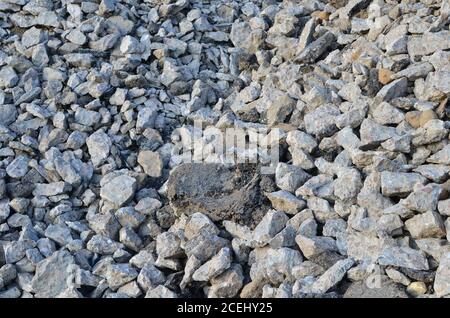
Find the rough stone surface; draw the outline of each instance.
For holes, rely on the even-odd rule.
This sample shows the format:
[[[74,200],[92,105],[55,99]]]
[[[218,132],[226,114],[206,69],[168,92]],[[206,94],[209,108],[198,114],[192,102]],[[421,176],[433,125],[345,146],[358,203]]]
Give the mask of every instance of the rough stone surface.
[[[31,282],[31,287],[36,297],[47,298],[52,298],[61,296],[73,287],[70,286],[71,266],[75,264],[74,257],[67,251],[57,251],[48,258],[45,259],[38,263],[36,267],[36,273]]]
[[[435,292],[438,296],[446,296],[450,294],[450,283],[449,279],[450,275],[449,276],[450,266],[450,253],[446,253],[441,259],[441,261],[436,273],[436,275],[433,288],[434,288]]]
[[[132,177],[125,175],[120,175],[108,181],[102,186],[100,195],[104,199],[109,201],[117,206],[121,206],[129,201],[134,195],[136,187],[136,180]]]
[[[314,0],[211,0],[80,1],[2,0],[0,8],[0,298],[66,297],[81,298],[134,298],[275,297],[279,298],[356,297],[449,297],[450,173],[450,5],[448,1]]]

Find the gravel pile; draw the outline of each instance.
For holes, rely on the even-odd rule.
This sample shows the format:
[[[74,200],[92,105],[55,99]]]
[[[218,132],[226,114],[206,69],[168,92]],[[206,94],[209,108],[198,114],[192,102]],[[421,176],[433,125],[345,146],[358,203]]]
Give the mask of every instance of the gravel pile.
[[[202,0],[0,0],[0,297],[91,297],[441,297],[450,295],[450,30],[450,0],[397,1],[389,0],[256,0],[248,1]],[[197,121],[206,129],[256,128],[279,134],[279,161],[271,174],[261,173],[262,159],[256,163],[231,163],[215,152],[216,139],[204,136],[194,142]],[[202,145],[203,162],[193,162],[191,155]],[[238,146],[237,155],[247,153]]]

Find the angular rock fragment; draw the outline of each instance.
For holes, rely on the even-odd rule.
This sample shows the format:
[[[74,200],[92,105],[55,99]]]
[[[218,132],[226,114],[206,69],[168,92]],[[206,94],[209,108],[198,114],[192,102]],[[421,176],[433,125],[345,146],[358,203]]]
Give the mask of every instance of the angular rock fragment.
[[[135,192],[136,186],[136,180],[132,177],[125,175],[120,175],[108,181],[103,185],[101,189],[100,196],[104,199],[120,207],[121,206],[126,203],[133,198]]]
[[[397,136],[397,132],[396,132],[395,128],[381,125],[369,119],[365,119],[362,123],[360,129],[361,143],[366,147],[371,147],[379,145],[380,143],[389,139]]]
[[[399,97],[405,96],[407,92],[408,79],[404,78],[400,78],[384,86],[377,94],[375,98],[380,101],[383,101],[388,102],[393,99]]]
[[[35,297],[42,298],[53,298],[64,295],[67,292],[72,288],[70,280],[71,275],[71,266],[75,264],[74,257],[67,251],[57,251],[47,258],[38,263],[36,269],[36,273],[31,283],[32,290],[35,294]]]
[[[410,233],[413,238],[440,238],[446,235],[444,223],[440,215],[436,212],[428,211],[428,212],[415,216],[405,222],[405,227]]]
[[[250,274],[252,281],[258,282],[259,281],[268,281],[274,284],[278,284],[282,282],[286,279],[291,281],[294,279],[292,275],[292,269],[302,263],[303,259],[300,253],[296,250],[288,248],[281,248],[277,249],[267,248],[256,250],[256,262],[251,265]]]
[[[390,196],[404,196],[413,191],[416,184],[425,184],[425,178],[420,175],[416,173],[407,173],[395,172],[383,171],[381,174],[381,190],[383,195]]]
[[[67,192],[70,188],[71,190],[71,186],[64,182],[59,181],[61,182],[43,183],[36,183],[33,191],[33,195],[38,196],[53,196],[61,194]]]
[[[263,246],[269,242],[272,238],[284,228],[289,218],[286,215],[286,214],[280,211],[269,211],[264,217],[254,230],[252,234],[252,240],[254,240],[257,245]]]
[[[417,270],[427,270],[429,267],[428,262],[425,256],[421,252],[408,247],[386,247],[381,250],[378,260],[379,265],[388,265],[407,268]]]
[[[337,130],[336,123],[336,119],[340,114],[339,110],[335,107],[331,105],[324,105],[307,114],[304,119],[306,131],[310,134],[318,136],[329,136],[333,134]]]
[[[324,294],[341,280],[347,271],[353,266],[354,262],[352,259],[342,260],[337,262],[318,278],[312,285],[309,289],[310,293]]]
[[[271,201],[272,205],[276,210],[283,211],[289,214],[295,214],[305,207],[305,203],[303,200],[299,199],[287,191],[283,190],[267,194],[268,199]]]
[[[321,55],[333,45],[336,40],[336,38],[334,34],[330,32],[327,32],[316,40],[311,43],[307,46],[297,55],[296,60],[298,62],[313,62],[318,59]]]
[[[450,35],[448,31],[442,31],[440,32],[427,32],[422,35],[418,36],[413,36],[409,38],[407,46],[409,55],[414,58],[417,56],[429,55],[439,50],[444,50],[449,48],[448,38]]]
[[[449,123],[450,70],[449,1],[316,0],[312,1],[202,1],[198,0],[86,1],[0,0],[0,198],[0,298],[64,297],[68,298],[289,297],[449,297],[448,264],[450,225],[449,172],[450,166]]]
[[[161,176],[163,165],[160,155],[158,153],[145,150],[147,151],[141,151],[138,156],[138,161],[144,170],[145,173],[151,177],[155,177],[156,178]]]
[[[442,192],[442,188],[438,185],[434,184],[429,184],[425,186],[418,184],[415,188],[413,193],[412,193],[405,199],[401,201],[402,205],[411,210],[420,212],[435,211],[438,203],[439,198]]]
[[[450,271],[450,253],[446,253],[441,259],[441,261],[437,270],[433,287],[435,292],[437,296],[441,297],[450,294],[449,269]]]
[[[305,257],[309,259],[321,254],[329,251],[333,252],[338,250],[335,240],[331,238],[327,237],[307,237],[299,235],[294,239]]]
[[[108,156],[110,151],[111,143],[110,139],[105,133],[101,131],[97,131],[86,139],[86,143],[88,147],[89,153],[91,157],[92,163],[96,166],[103,162]]]
[[[276,169],[275,176],[275,180],[278,187],[283,190],[288,191],[292,193],[296,190],[308,180],[311,176],[302,169],[294,165],[290,165],[283,163],[279,163]]]
[[[27,173],[29,169],[28,166],[29,158],[28,158],[24,156],[19,156],[13,160],[8,166],[6,169],[6,172],[10,177],[15,178],[19,178],[23,177]]]
[[[106,277],[109,287],[113,290],[115,290],[127,283],[131,281],[138,276],[138,272],[132,267],[128,264],[112,264],[108,266],[106,273]]]
[[[208,293],[208,298],[231,298],[236,296],[243,286],[244,276],[240,265],[233,264],[230,268],[220,275],[215,277],[211,279],[211,287]]]
[[[212,258],[207,262],[201,266],[194,272],[192,276],[193,280],[198,281],[208,281],[213,278],[219,275],[229,268],[231,264],[231,252],[229,248],[225,247],[219,251],[219,253]]]

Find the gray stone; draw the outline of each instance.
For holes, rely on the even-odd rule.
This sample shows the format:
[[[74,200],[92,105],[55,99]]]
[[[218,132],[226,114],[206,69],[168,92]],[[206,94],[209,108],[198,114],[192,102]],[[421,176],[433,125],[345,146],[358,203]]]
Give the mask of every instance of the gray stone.
[[[447,41],[450,35],[449,31],[442,31],[434,33],[430,32],[427,32],[422,35],[418,36],[412,36],[409,38],[407,46],[409,55],[413,58],[420,56],[428,55],[433,53],[439,50],[445,50],[450,48],[450,43]]]
[[[93,50],[99,52],[104,52],[109,50],[113,48],[117,42],[119,38],[119,34],[108,34],[95,41],[90,41],[89,43],[89,47]]]
[[[289,214],[295,214],[302,210],[306,205],[305,201],[298,198],[292,194],[283,190],[279,190],[281,191],[274,192],[267,194],[267,198],[271,201],[272,205],[276,210],[285,212]]]
[[[395,128],[381,125],[370,119],[365,119],[362,123],[360,129],[361,142],[364,147],[370,147],[377,146],[388,139],[396,137],[397,135]]]
[[[251,240],[252,232],[249,227],[237,224],[233,222],[229,221],[223,221],[223,225],[226,231],[230,233],[233,237],[246,241],[250,241]]]
[[[125,204],[131,200],[134,196],[137,184],[135,178],[125,175],[120,175],[109,180],[101,187],[100,196],[104,199],[114,204],[119,207],[123,206]]]
[[[339,199],[343,201],[347,201],[348,202],[355,199],[361,189],[363,185],[360,173],[355,169],[343,169],[338,173],[338,177],[334,184],[334,195]]]
[[[428,212],[414,216],[414,217],[406,221],[405,222],[405,227],[410,233],[412,237],[417,239],[422,238],[441,238],[446,235],[444,223],[441,216],[437,212],[428,211]]]
[[[24,32],[22,36],[21,42],[24,47],[27,48],[31,47],[45,41],[46,37],[46,33],[41,29],[35,28],[37,27],[32,27]]]
[[[93,111],[84,109],[85,108],[78,107],[75,113],[75,121],[80,124],[82,125],[89,126],[93,126],[100,122],[101,116],[98,112]]]
[[[340,111],[335,107],[331,105],[325,105],[317,108],[311,112],[308,113],[304,118],[306,131],[310,134],[318,136],[329,136],[337,131],[336,122],[336,118],[340,115]]]
[[[334,34],[330,32],[326,32],[326,33],[308,45],[296,56],[295,60],[298,62],[308,62],[312,63],[316,60],[328,49],[336,42],[336,38]]]
[[[273,90],[265,96],[265,98],[267,105],[267,123],[270,127],[280,123],[283,123],[287,117],[291,114],[295,106],[295,101],[287,94],[279,90]]]
[[[423,253],[417,250],[407,247],[403,247],[387,246],[381,250],[378,260],[379,265],[390,266],[403,267],[415,270],[428,270],[429,268],[428,262],[426,258]]]
[[[214,223],[205,215],[198,212],[193,214],[189,217],[187,222],[184,228],[184,236],[189,240],[195,236],[202,231],[205,231],[213,235],[218,235],[220,232]],[[231,223],[239,228],[244,226],[240,226],[228,221],[224,221],[223,225],[224,225],[227,230],[227,224],[229,230]]]
[[[449,165],[450,163],[450,145],[447,145],[442,149],[431,156],[427,159],[427,162],[438,164]]]
[[[263,246],[267,244],[270,240],[285,227],[286,223],[289,219],[285,213],[277,211],[269,211],[264,217],[254,230],[252,235],[252,239],[255,243],[255,244],[259,246]]]
[[[140,53],[141,51],[140,42],[135,38],[131,36],[127,35],[128,36],[123,37],[120,44],[120,50],[122,54],[129,54]]]
[[[6,221],[9,216],[11,212],[10,207],[10,201],[7,199],[2,199],[4,200],[0,200],[0,222],[2,222]]]
[[[81,46],[85,44],[87,41],[87,39],[83,32],[82,32],[78,29],[72,29],[74,30],[70,31],[66,37],[66,39],[73,43]]]
[[[120,226],[114,215],[111,213],[108,212],[104,213],[98,213],[93,216],[89,218],[89,227],[93,230],[98,234],[113,239],[117,238],[117,235],[120,229]]]
[[[444,239],[430,238],[426,238],[422,239],[416,239],[415,242],[419,248],[421,250],[439,262],[442,256],[446,253],[450,251],[450,245],[448,245],[448,241]],[[447,220],[446,222],[446,226],[448,224]]]
[[[208,281],[213,278],[221,274],[230,267],[232,259],[230,248],[226,247],[217,252],[219,253],[213,257],[209,261],[202,265],[193,273],[192,277],[194,281]]]
[[[407,92],[408,82],[409,81],[405,78],[400,78],[384,86],[377,94],[375,98],[380,101],[384,101],[388,102],[393,99],[399,97],[405,96]]]
[[[166,287],[161,285],[160,285],[155,288],[147,291],[145,298],[177,298],[177,294]]]
[[[137,281],[140,287],[145,291],[150,290],[154,288],[160,284],[164,283],[166,279],[164,273],[159,270],[153,265],[149,263],[147,263],[141,270],[137,278]]]
[[[450,199],[446,199],[448,200],[439,201],[438,204],[438,210],[440,214],[446,216],[450,216]]]
[[[229,241],[211,233],[207,231],[200,231],[196,236],[191,239],[185,244],[184,249],[185,252],[188,257],[194,256],[201,261],[204,262],[208,260],[212,257],[217,254],[220,249],[229,245]]]
[[[414,187],[414,191],[405,199],[401,201],[402,205],[411,210],[421,212],[434,211],[436,210],[439,198],[441,196],[442,190],[441,186],[434,184],[428,184],[424,186],[419,184]]]
[[[427,180],[419,174],[415,173],[409,173],[395,172],[383,171],[381,174],[381,190],[383,195],[390,196],[403,196],[407,195],[413,191],[416,184],[424,184]]]
[[[18,75],[16,73],[12,67],[6,66],[0,69],[0,88],[9,88],[13,87],[18,83],[19,79]]]
[[[47,183],[36,183],[33,191],[33,195],[36,196],[53,196],[57,195],[62,194],[69,191],[72,187],[70,185],[64,182],[60,181],[61,182],[54,182],[46,184]]]
[[[386,102],[381,102],[374,110],[373,117],[376,122],[381,125],[398,124],[404,120],[405,116],[403,112],[395,107],[392,106]]]
[[[184,255],[183,251],[180,246],[181,242],[179,238],[173,233],[169,232],[166,232],[159,235],[156,240],[156,251],[159,257],[165,258],[180,257]]]
[[[313,40],[313,34],[316,27],[317,22],[316,18],[312,17],[304,26],[299,39],[297,52],[299,53],[303,51]]]
[[[70,230],[68,227],[61,225],[49,225],[45,231],[45,236],[50,239],[54,241],[60,245],[63,246],[67,244],[73,240]]]
[[[14,265],[10,264],[4,264],[0,269],[0,288],[4,289],[3,288],[11,283],[17,276],[17,271]]]
[[[4,291],[0,292],[0,299],[4,298],[5,299],[9,299],[18,298],[21,296],[21,292],[19,288],[15,286],[13,287],[8,289]]]
[[[448,27],[450,8],[448,1],[375,1],[368,0],[298,1],[203,1],[173,0],[119,1],[115,0],[87,1],[0,0],[3,21],[0,30],[0,128],[0,298],[65,297],[115,298],[230,297],[446,297],[446,256],[450,250],[449,145],[450,48]],[[230,145],[229,127],[248,132],[244,145]]]
[[[141,214],[137,212],[131,207],[124,207],[119,209],[115,212],[115,216],[120,225],[124,227],[136,228],[140,225],[145,221],[145,217]]]
[[[286,142],[287,142],[289,146],[299,148],[310,153],[318,146],[317,141],[311,136],[301,131],[295,130],[291,131],[287,134]]]
[[[28,171],[29,170],[28,165],[30,159],[28,157],[24,156],[18,156],[10,163],[6,169],[6,173],[12,178],[22,178]]]
[[[126,227],[124,227],[120,229],[119,234],[119,241],[127,248],[136,252],[139,252],[143,244],[141,239],[137,233],[133,231],[133,229]]]
[[[275,174],[275,180],[278,187],[283,190],[293,193],[308,180],[311,176],[302,169],[294,165],[290,165],[285,163],[278,163]]]
[[[411,80],[416,80],[416,79],[425,77],[431,72],[435,69],[434,68],[432,64],[428,62],[423,62],[421,63],[416,63],[399,72],[398,72],[391,76],[391,78],[395,79],[403,77],[409,78],[407,79]]]
[[[308,237],[300,235],[297,235],[295,240],[303,254],[308,260],[320,254],[325,253],[329,251],[337,251],[338,249],[336,245],[336,241],[329,237]]]
[[[89,136],[86,140],[86,142],[91,159],[92,163],[96,166],[100,164],[108,157],[110,150],[112,144],[110,139],[107,134],[100,130],[99,130]]]
[[[106,278],[109,286],[112,290],[116,290],[120,287],[131,281],[137,277],[138,273],[131,265],[127,264],[110,264],[107,269],[106,274]]]
[[[11,104],[2,104],[4,103],[0,104],[0,124],[4,125],[8,125],[15,121],[18,115],[17,111],[15,106]]]
[[[144,171],[148,176],[152,177],[157,178],[161,176],[163,167],[163,163],[161,157],[159,153],[147,150],[143,150],[145,151],[140,151],[138,157],[138,162],[142,167]]]
[[[70,278],[72,276],[71,269],[75,263],[74,258],[69,252],[62,250],[54,253],[49,257],[38,263],[36,267],[36,272],[31,283],[32,290],[37,298],[54,298],[62,295],[72,288]]]
[[[194,256],[190,256],[186,262],[184,270],[184,275],[180,284],[180,287],[183,291],[192,281],[192,276],[195,271],[202,265],[202,262]]]
[[[237,264],[232,264],[230,268],[218,276],[211,279],[211,287],[208,292],[208,298],[229,298],[236,297],[239,292],[243,286],[244,278],[243,272],[241,266]]]
[[[346,273],[354,264],[354,260],[349,258],[348,259],[342,260],[337,262],[324,273],[311,285],[310,290],[311,293],[315,293],[322,294],[327,292],[331,288],[340,282],[343,278]]]
[[[386,275],[393,281],[402,285],[407,286],[411,283],[410,279],[405,275],[399,271],[396,270],[392,268],[388,268],[384,271],[386,271]]]
[[[134,208],[135,210],[144,215],[154,215],[157,210],[162,207],[162,203],[157,199],[149,197],[147,197],[140,200],[139,201]]]
[[[384,40],[386,48],[386,53],[389,55],[401,54],[407,52],[407,45],[408,41],[407,34],[407,24],[401,24],[388,32]]]
[[[286,280],[291,281],[295,279],[292,274],[292,269],[301,264],[303,259],[299,251],[293,249],[287,248],[272,249],[272,248],[265,247],[260,249],[256,249],[255,261],[252,265],[250,271],[250,276],[253,281],[257,282],[266,281],[275,284],[280,284]]]
[[[114,241],[107,237],[99,235],[94,235],[87,243],[86,248],[87,246],[87,249],[95,253],[103,255],[113,254],[116,250],[120,249],[122,245]]]
[[[450,173],[450,168],[444,165],[440,165],[430,164],[428,165],[422,165],[414,169],[413,171],[419,173],[423,176],[432,181],[438,183],[444,182],[447,178],[449,171]]]
[[[441,259],[438,269],[437,269],[433,288],[437,296],[441,297],[450,294],[450,279],[449,281],[450,275],[450,252],[442,256]]]
[[[136,129],[140,130],[144,130],[146,128],[153,128],[155,124],[155,122],[157,115],[157,109],[155,105],[148,107],[143,107],[138,113],[136,124]]]
[[[250,26],[247,22],[235,22],[232,26],[230,35],[230,39],[234,46],[241,48],[251,53],[255,53],[263,42],[263,34],[262,30],[252,30]]]

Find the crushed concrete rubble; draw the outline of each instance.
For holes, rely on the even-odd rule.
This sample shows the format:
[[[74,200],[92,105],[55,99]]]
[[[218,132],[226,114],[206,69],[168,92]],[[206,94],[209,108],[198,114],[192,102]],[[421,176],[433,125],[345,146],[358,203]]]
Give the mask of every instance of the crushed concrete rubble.
[[[105,298],[262,297],[273,298],[338,297],[427,298],[450,297],[450,0],[374,0],[231,0],[66,0],[0,0],[0,298]],[[228,161],[217,151],[220,139],[215,134],[231,128],[264,130],[267,134],[257,145],[279,150],[274,167],[263,170],[272,157],[262,152],[234,147],[237,158],[253,155],[257,162]],[[205,133],[197,138],[200,122]]]

